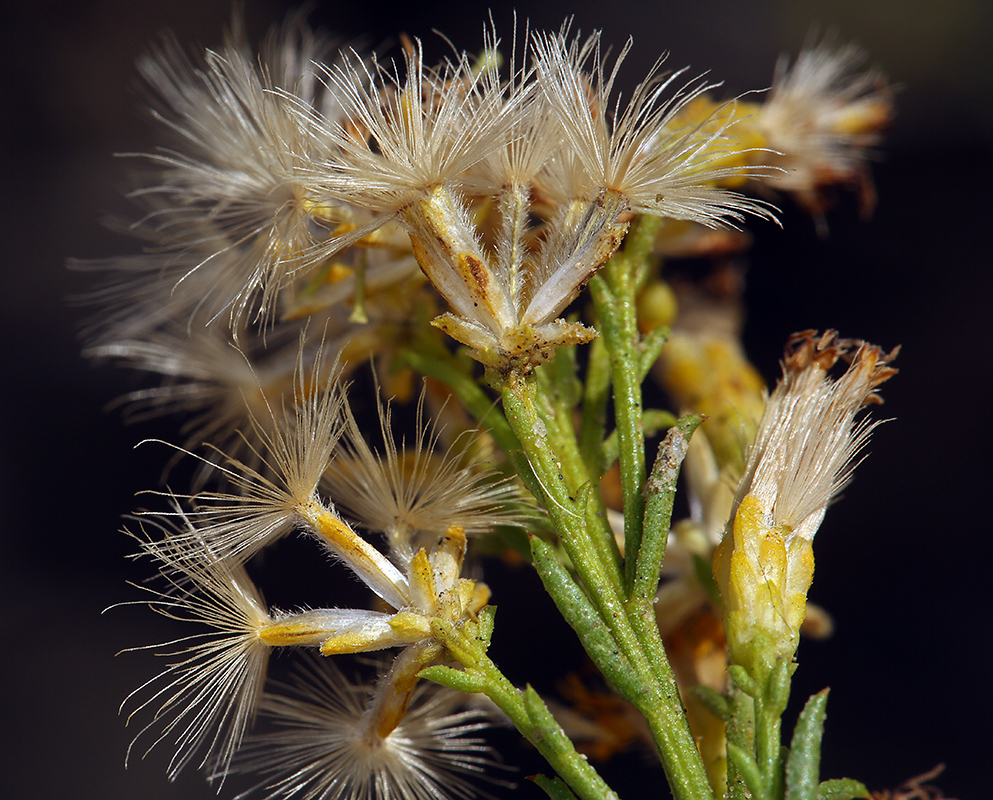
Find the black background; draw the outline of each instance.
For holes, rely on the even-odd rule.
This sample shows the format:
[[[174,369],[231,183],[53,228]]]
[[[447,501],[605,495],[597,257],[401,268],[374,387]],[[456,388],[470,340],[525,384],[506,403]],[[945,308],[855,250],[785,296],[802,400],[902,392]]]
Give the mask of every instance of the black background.
[[[990,461],[989,239],[993,73],[980,48],[989,46],[993,7],[978,0],[862,2],[843,0],[728,4],[708,2],[551,3],[518,9],[538,28],[557,28],[568,13],[584,33],[598,27],[616,48],[632,33],[636,40],[625,77],[631,86],[665,48],[674,67],[686,64],[726,81],[727,95],[767,85],[779,51],[795,52],[812,30],[837,29],[841,41],[854,40],[899,84],[898,115],[876,175],[881,204],[872,222],[862,223],[850,197],[829,217],[831,237],[819,240],[809,220],[784,203],[783,230],[759,224],[750,260],[746,346],[767,379],[774,380],[782,341],[795,329],[832,327],[889,347],[901,342],[900,375],[885,387],[887,423],[874,434],[870,456],[817,535],[817,573],[810,597],[833,612],[838,632],[827,642],[803,642],[795,685],[797,697],[831,685],[823,777],[850,775],[880,790],[946,761],[941,784],[951,798],[989,798],[991,630]],[[151,425],[126,428],[102,406],[133,384],[112,369],[93,369],[80,358],[75,333],[81,313],[64,298],[86,288],[86,277],[64,270],[65,257],[96,258],[133,251],[136,246],[99,226],[104,213],[127,209],[119,194],[125,168],[111,153],[151,147],[134,95],[134,58],[166,27],[190,44],[215,45],[231,12],[228,2],[173,0],[40,1],[8,18],[2,52],[3,234],[0,240],[0,395],[0,691],[0,792],[10,798],[188,798],[213,796],[197,773],[166,782],[164,752],[122,768],[128,735],[115,712],[120,699],[155,670],[147,657],[114,652],[171,636],[157,618],[130,608],[99,614],[109,604],[136,597],[123,583],[139,574],[123,560],[130,544],[118,533],[120,515],[136,507],[135,492],[154,485],[163,457],[161,450],[131,447],[138,439],[171,430]],[[437,27],[460,47],[477,48],[488,3],[315,4],[314,22],[375,46],[401,31],[422,37],[440,55],[445,46],[430,33]],[[515,681],[534,680],[547,692],[559,671],[579,663],[575,650],[548,647],[521,598],[538,589],[531,573],[494,570],[500,614],[494,651]],[[625,797],[657,796],[663,779],[632,756],[607,768]],[[250,31],[260,33],[293,3],[246,3]],[[510,32],[510,11],[493,6],[498,30]],[[501,744],[510,763],[520,759],[510,736]],[[524,785],[521,796],[540,797],[537,788]]]

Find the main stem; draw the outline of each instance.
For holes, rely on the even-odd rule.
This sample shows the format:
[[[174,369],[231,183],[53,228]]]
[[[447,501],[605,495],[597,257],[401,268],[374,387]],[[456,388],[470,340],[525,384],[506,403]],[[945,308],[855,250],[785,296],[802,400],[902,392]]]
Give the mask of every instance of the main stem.
[[[521,444],[542,491],[540,499],[548,512],[597,613],[632,667],[632,684],[637,690],[625,692],[625,696],[645,716],[654,739],[674,797],[678,800],[702,800],[713,797],[703,764],[689,729],[684,710],[652,616],[649,623],[650,602],[626,603],[622,587],[623,581],[615,562],[601,551],[586,524],[586,512],[569,493],[559,459],[563,456],[550,447],[545,424],[537,411],[537,382],[533,376],[511,371],[505,378],[502,390],[506,418]]]

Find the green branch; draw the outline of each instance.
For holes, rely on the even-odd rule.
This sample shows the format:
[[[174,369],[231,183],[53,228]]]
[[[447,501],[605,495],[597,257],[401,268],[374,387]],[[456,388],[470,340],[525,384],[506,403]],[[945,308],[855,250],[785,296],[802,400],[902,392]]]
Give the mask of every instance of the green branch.
[[[476,637],[470,626],[460,626],[436,618],[431,622],[435,636],[463,666],[464,671],[435,665],[421,671],[420,676],[457,690],[483,694],[505,713],[521,734],[536,747],[562,779],[581,800],[617,800],[617,795],[575,747],[536,692],[529,685],[522,693],[507,679],[485,652],[487,642]]]

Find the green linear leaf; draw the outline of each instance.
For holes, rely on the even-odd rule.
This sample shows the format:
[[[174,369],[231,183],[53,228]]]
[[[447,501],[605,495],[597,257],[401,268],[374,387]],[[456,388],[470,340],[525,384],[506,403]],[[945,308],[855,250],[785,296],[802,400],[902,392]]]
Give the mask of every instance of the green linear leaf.
[[[764,784],[759,768],[754,758],[739,747],[729,742],[727,748],[728,757],[749,790],[755,800],[763,800],[766,796]]]
[[[550,778],[545,775],[540,774],[531,777],[530,779],[546,792],[551,800],[576,800],[576,796],[560,778],[556,777]]]
[[[546,589],[567,622],[576,632],[587,652],[608,679],[623,691],[630,686],[632,679],[632,668],[597,611],[583,590],[558,559],[551,545],[537,537],[531,537],[533,563]]]
[[[867,799],[871,796],[863,783],[853,779],[844,778],[824,781],[818,786],[816,800],[840,800]]]
[[[786,800],[816,800],[818,791],[821,745],[826,715],[826,704],[829,690],[825,689],[809,698],[802,711],[795,727],[788,759],[786,765]]]

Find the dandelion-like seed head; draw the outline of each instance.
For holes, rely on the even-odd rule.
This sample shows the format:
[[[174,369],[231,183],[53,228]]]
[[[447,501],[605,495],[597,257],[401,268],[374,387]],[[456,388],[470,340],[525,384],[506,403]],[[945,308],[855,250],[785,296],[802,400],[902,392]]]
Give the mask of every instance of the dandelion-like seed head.
[[[865,55],[855,46],[837,47],[824,42],[802,52],[791,65],[786,56],[780,60],[768,99],[757,112],[756,123],[765,134],[770,147],[782,154],[771,163],[786,170],[772,185],[794,194],[801,203],[817,214],[823,213],[826,202],[821,196],[821,187],[832,184],[854,184],[861,188],[863,211],[871,211],[874,199],[867,165],[872,147],[880,141],[880,133],[889,123],[893,115],[892,90],[881,73],[874,70],[860,71]]]
[[[236,335],[243,321],[253,314],[270,321],[277,295],[295,275],[319,262],[329,230],[295,173],[297,162],[314,158],[317,141],[306,134],[284,96],[317,113],[333,114],[336,100],[313,75],[312,60],[322,61],[330,54],[331,41],[307,31],[297,17],[271,35],[257,62],[239,25],[234,28],[219,51],[208,51],[199,62],[189,59],[172,39],[138,63],[150,92],[154,118],[175,139],[175,145],[144,156],[149,166],[142,187],[131,194],[148,212],[139,225],[156,249],[179,253],[188,264],[173,287],[202,271],[212,276],[213,290],[201,306],[211,319],[227,312]],[[231,281],[216,281],[226,273]]]
[[[424,420],[423,393],[417,407],[413,446],[397,445],[392,429],[390,404],[379,403],[378,410],[383,449],[380,454],[370,447],[350,407],[345,408],[346,424],[343,453],[336,458],[325,476],[325,486],[338,508],[368,529],[386,534],[393,555],[406,566],[420,548],[429,548],[453,525],[470,534],[488,531],[499,525],[520,524],[526,517],[522,512],[523,493],[511,481],[499,479],[494,470],[472,464],[468,457],[473,444],[472,432],[466,432],[446,452],[438,452],[441,431],[435,423]]]
[[[771,218],[769,207],[714,185],[716,181],[756,171],[752,166],[729,167],[720,160],[734,145],[722,136],[731,120],[713,127],[710,119],[689,127],[677,123],[680,110],[712,87],[699,79],[674,89],[674,83],[686,70],[679,70],[663,79],[659,75],[660,59],[623,107],[619,97],[611,104],[617,74],[632,44],[628,42],[610,67],[601,55],[599,33],[569,42],[564,32],[534,36],[539,80],[546,99],[559,118],[572,155],[551,160],[544,188],[555,197],[565,189],[591,199],[604,191],[622,194],[630,211],[695,221],[712,228],[742,221],[744,212]]]
[[[124,406],[127,421],[136,421],[167,414],[183,415],[184,448],[191,450],[209,441],[218,450],[206,455],[194,484],[199,487],[216,472],[214,468],[222,450],[227,457],[240,460],[255,469],[261,469],[262,443],[258,430],[273,436],[275,420],[270,413],[270,405],[280,406],[287,392],[291,393],[298,345],[296,339],[281,347],[271,340],[267,351],[255,337],[243,334],[237,347],[229,331],[219,326],[198,327],[175,323],[136,339],[121,339],[88,348],[83,353],[90,357],[109,360],[160,378],[159,385],[129,393],[115,402]]]
[[[215,448],[215,455],[210,460],[197,456],[215,467],[231,485],[230,491],[205,491],[195,496],[196,509],[191,513],[197,521],[202,535],[220,556],[245,561],[262,548],[300,524],[300,510],[311,505],[320,506],[317,490],[321,477],[331,462],[343,429],[344,391],[340,381],[340,362],[326,355],[322,345],[313,357],[301,338],[289,399],[284,394],[273,400],[260,391],[264,413],[258,417],[251,415],[252,437],[243,437],[244,445],[252,458],[243,460]]]
[[[144,553],[152,557],[167,585],[163,590],[142,587],[154,596],[146,603],[166,617],[207,626],[208,632],[183,637],[156,647],[173,660],[162,674],[130,694],[121,708],[133,701],[140,704],[129,714],[129,720],[144,709],[157,706],[155,717],[135,738],[128,753],[147,730],[162,729],[149,748],[171,739],[176,750],[168,769],[172,778],[202,751],[201,768],[208,762],[228,766],[255,714],[265,680],[269,649],[259,638],[258,632],[272,622],[262,598],[242,566],[219,559],[188,518],[179,514],[180,523],[160,525],[169,534],[162,541],[140,539]],[[139,700],[145,692],[152,692],[147,699]]]
[[[828,504],[850,480],[856,456],[866,443],[875,423],[856,422],[856,415],[868,403],[880,402],[875,389],[896,372],[889,364],[898,351],[886,355],[878,348],[860,341],[840,339],[834,330],[819,336],[811,330],[792,336],[783,365],[783,378],[769,398],[738,491],[736,505],[749,494],[755,497],[766,513],[769,526],[785,526],[803,538],[812,539]],[[852,364],[841,378],[832,381],[827,372],[841,359],[847,357]]]
[[[370,728],[367,710],[370,687],[348,681],[332,663],[310,660],[297,671],[292,684],[280,686],[282,693],[265,695],[260,712],[276,726],[272,733],[251,737],[232,765],[232,772],[259,771],[267,778],[255,788],[271,798],[300,797],[309,800],[363,800],[372,796],[386,800],[442,800],[474,797],[479,793],[472,780],[483,779],[483,770],[500,765],[479,734],[489,725],[487,715],[480,711],[460,709],[462,696],[423,684],[415,691],[403,722],[384,738]]]
[[[405,50],[403,75],[395,63],[389,65],[374,59],[366,61],[353,52],[341,62],[323,70],[322,79],[340,101],[344,121],[329,120],[297,104],[297,112],[314,135],[334,149],[327,161],[316,161],[311,169],[301,171],[315,194],[355,203],[371,210],[392,213],[413,203],[432,187],[456,183],[461,175],[505,143],[507,131],[514,125],[519,103],[505,101],[500,84],[486,77],[486,70],[477,71],[465,53],[434,68],[424,65],[422,44],[418,40]]]

